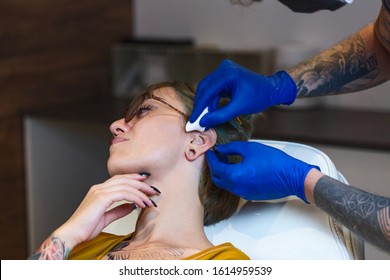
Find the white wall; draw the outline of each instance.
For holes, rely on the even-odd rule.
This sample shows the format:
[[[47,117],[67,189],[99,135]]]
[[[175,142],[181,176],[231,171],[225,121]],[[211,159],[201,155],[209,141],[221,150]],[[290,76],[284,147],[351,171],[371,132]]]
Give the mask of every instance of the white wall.
[[[264,0],[249,7],[245,7],[230,4],[230,0],[135,0],[135,36],[145,37],[193,38],[198,45],[217,47],[223,49],[256,49],[266,47],[278,47],[286,45],[299,45],[309,50],[308,54],[313,49],[319,50],[330,46],[353,33],[366,24],[375,20],[381,5],[381,0],[357,0],[335,12],[323,11],[312,14],[302,14],[294,13],[276,0]],[[334,106],[339,106],[363,109],[390,110],[390,94],[384,94],[390,91],[390,82],[381,86],[363,93],[338,96],[324,99],[324,103]]]
[[[107,125],[95,123],[64,121],[54,119],[27,117],[25,121],[25,145],[27,188],[28,240],[30,253],[34,251],[50,234],[54,230],[64,223],[75,211],[92,185],[105,181],[108,177],[106,165],[109,153],[109,144],[110,135]]]
[[[229,0],[146,0],[135,0],[135,35],[143,36],[194,37],[198,45],[212,45],[223,48],[248,49],[290,43],[298,43],[324,47],[333,43],[354,32],[362,26],[375,19],[381,4],[381,0],[355,0],[353,4],[347,6],[335,12],[323,11],[313,14],[302,14],[294,13],[276,0],[264,0],[249,7],[244,7],[237,5],[231,5]]]

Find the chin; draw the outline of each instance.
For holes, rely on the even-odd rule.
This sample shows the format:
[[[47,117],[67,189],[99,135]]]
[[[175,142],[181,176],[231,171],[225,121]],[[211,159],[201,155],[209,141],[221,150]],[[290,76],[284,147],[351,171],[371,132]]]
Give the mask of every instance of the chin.
[[[119,170],[112,161],[108,160],[107,165],[107,169],[108,173],[112,178],[112,176],[121,174],[121,172],[119,172]]]
[[[110,177],[114,177],[112,176],[117,175],[115,172],[108,167],[107,169],[108,171],[108,175],[109,173]]]
[[[161,160],[157,157],[150,158],[152,157],[145,158],[145,157],[141,160],[130,156],[126,157],[122,156],[122,157],[109,156],[107,163],[107,169],[110,176],[125,174],[138,174],[144,172],[150,173],[151,169],[155,169],[155,163]]]
[[[138,167],[131,168],[128,166],[123,167],[123,164],[119,165],[120,164],[113,164],[113,162],[108,161],[107,168],[108,174],[112,177],[116,175],[131,174],[138,173],[140,172],[140,168]]]

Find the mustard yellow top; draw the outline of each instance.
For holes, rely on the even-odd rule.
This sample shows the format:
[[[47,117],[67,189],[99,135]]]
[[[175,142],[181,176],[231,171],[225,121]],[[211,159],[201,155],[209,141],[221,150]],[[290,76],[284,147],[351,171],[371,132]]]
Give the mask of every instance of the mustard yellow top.
[[[122,241],[130,238],[132,234],[121,236],[111,234],[102,232],[94,239],[80,244],[75,247],[70,253],[68,260],[99,260],[109,252],[115,246]],[[237,248],[230,243],[224,243],[217,246],[212,247],[207,249],[188,257],[184,258],[184,260],[248,260],[250,259],[247,255]]]

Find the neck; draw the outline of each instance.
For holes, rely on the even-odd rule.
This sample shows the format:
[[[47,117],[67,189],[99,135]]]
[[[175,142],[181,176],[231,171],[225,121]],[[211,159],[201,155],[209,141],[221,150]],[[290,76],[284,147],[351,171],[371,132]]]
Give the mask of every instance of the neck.
[[[204,233],[203,222],[203,207],[200,202],[198,193],[199,177],[199,173],[190,169],[181,167],[179,172],[172,170],[168,172],[164,172],[162,176],[157,173],[151,173],[151,175],[145,182],[157,188],[161,191],[161,195],[156,195],[150,198],[156,202],[157,206],[144,209],[140,214],[133,237],[133,241],[141,246],[168,246],[197,249],[201,250],[210,247],[211,245]]]

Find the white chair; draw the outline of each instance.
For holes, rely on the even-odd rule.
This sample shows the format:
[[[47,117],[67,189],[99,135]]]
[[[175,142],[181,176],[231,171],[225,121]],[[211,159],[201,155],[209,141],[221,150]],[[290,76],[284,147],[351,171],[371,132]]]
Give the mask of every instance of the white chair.
[[[314,206],[307,204],[295,197],[289,197],[283,200],[269,201],[248,201],[242,200],[239,208],[233,216],[214,225],[205,227],[206,234],[211,242],[216,245],[226,242],[230,242],[243,251],[252,259],[296,259],[300,260],[317,259],[330,259],[334,260],[343,259],[364,259],[364,243],[347,229],[338,223],[322,211]],[[280,149],[292,156],[320,167],[322,172],[329,176],[346,183],[348,182],[337,169],[328,156],[319,150],[306,145],[289,142],[261,140],[252,140]],[[135,228],[130,226],[135,223],[136,215],[130,215],[111,224],[103,231],[118,234],[127,234]]]
[[[303,260],[312,259],[364,259],[364,243],[347,229],[316,207],[305,203],[296,197],[289,197],[283,200],[271,201],[242,201],[241,205],[236,213],[230,218],[215,225],[205,227],[206,233],[211,242],[215,244],[230,242],[242,250],[253,259],[299,259]],[[319,150],[303,144],[289,142],[262,140],[252,140],[277,148],[296,158],[320,167],[322,172],[347,184],[347,181],[337,169],[328,156]]]

